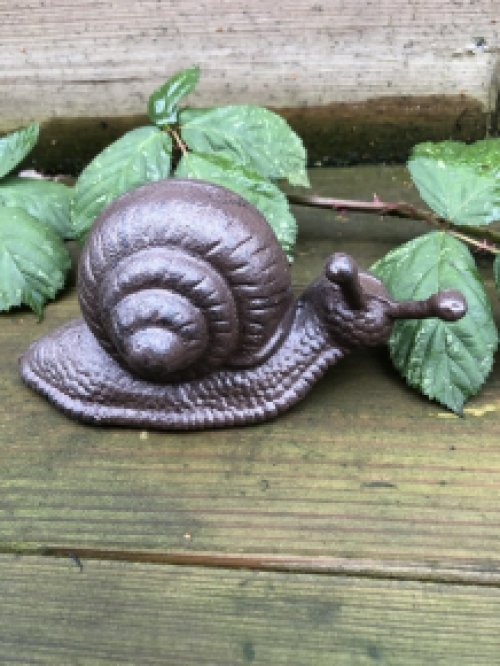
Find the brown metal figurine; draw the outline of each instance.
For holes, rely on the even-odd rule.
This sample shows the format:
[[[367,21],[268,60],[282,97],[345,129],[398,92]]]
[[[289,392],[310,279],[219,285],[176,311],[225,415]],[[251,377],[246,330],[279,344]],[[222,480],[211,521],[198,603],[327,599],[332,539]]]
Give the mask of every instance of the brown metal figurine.
[[[388,339],[395,319],[436,317],[452,322],[465,314],[467,306],[460,292],[443,291],[424,301],[393,302],[382,283],[372,275],[360,269],[346,254],[335,254],[327,259],[323,275],[314,281],[297,300],[293,296],[287,259],[264,217],[240,196],[218,186],[203,182],[170,179],[142,186],[116,199],[97,219],[85,246],[79,265],[78,292],[83,317],[71,322],[34,343],[20,359],[20,371],[25,382],[71,416],[84,422],[166,429],[197,429],[257,423],[273,418],[299,401],[330,366],[356,347],[380,345]]]

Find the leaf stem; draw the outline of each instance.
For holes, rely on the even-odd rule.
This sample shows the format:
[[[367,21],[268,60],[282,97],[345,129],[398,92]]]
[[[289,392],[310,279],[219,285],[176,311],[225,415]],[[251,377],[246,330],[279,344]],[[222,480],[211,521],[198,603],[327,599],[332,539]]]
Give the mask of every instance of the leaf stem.
[[[500,254],[500,249],[486,244],[485,241],[480,242],[474,239],[459,232],[455,231],[451,229],[446,229],[447,233],[465,242],[474,246],[483,251],[486,251],[492,254],[496,255]]]
[[[371,202],[339,199],[311,195],[287,194],[290,204],[327,209],[342,210],[357,212],[374,213],[383,216],[392,216],[409,219],[421,220],[466,242],[494,254],[499,254],[500,250],[486,243],[500,244],[500,233],[481,226],[458,226],[446,219],[426,210],[418,209],[410,204],[400,203],[375,201]],[[465,229],[467,230],[467,235],[461,232]],[[483,242],[478,242],[475,238],[479,238]]]
[[[187,149],[186,145],[182,140],[179,135],[177,131],[171,128],[169,128],[169,132],[174,139],[177,147],[181,150],[182,154],[185,155],[187,154]]]

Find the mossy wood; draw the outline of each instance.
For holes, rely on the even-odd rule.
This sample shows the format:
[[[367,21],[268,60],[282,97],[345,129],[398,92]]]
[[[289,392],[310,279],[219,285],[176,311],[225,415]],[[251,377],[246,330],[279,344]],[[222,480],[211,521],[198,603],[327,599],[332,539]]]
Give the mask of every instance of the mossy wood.
[[[22,311],[2,316],[0,369],[1,419],[0,429],[1,531],[3,543],[24,541],[106,547],[291,554],[437,561],[465,559],[486,565],[500,564],[499,496],[497,478],[500,472],[500,375],[496,369],[479,396],[469,403],[465,420],[456,418],[410,390],[391,368],[385,350],[368,351],[342,361],[296,408],[276,421],[252,428],[184,434],[173,434],[113,428],[95,429],[72,422],[26,388],[18,376],[16,358],[29,342],[79,313],[73,290],[47,309],[45,320],[37,326],[33,316]],[[309,241],[299,246],[299,257],[294,269],[296,286],[302,285],[334,245],[371,261],[363,245]],[[375,248],[381,255],[388,247],[382,244]]]
[[[500,641],[498,622],[500,611],[500,589],[476,587],[326,576],[215,570],[207,568],[173,567],[125,563],[85,561],[81,570],[74,561],[4,556],[0,558],[0,643],[2,663],[10,664],[161,665],[202,665],[233,666],[258,665],[317,666],[388,665],[421,666],[425,664],[491,666],[499,663]]]

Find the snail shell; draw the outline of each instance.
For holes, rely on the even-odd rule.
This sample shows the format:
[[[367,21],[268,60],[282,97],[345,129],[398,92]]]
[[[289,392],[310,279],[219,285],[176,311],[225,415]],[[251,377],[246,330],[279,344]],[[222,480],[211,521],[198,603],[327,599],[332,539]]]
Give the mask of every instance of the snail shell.
[[[272,230],[259,212],[236,194],[212,184],[171,179],[151,184],[124,195],[110,205],[97,220],[81,257],[78,280],[80,307],[87,324],[102,347],[117,361],[145,379],[171,382],[204,375],[222,366],[243,367],[254,365],[269,355],[287,332],[293,300],[288,262]]]

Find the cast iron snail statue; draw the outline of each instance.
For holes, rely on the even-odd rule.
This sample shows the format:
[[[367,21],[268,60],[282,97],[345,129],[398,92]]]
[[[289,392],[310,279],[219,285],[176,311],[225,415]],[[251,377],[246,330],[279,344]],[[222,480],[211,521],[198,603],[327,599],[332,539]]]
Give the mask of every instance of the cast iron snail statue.
[[[393,302],[380,280],[358,268],[349,256],[335,253],[326,262],[324,274],[312,283],[297,301],[293,296],[287,259],[265,219],[255,208],[233,192],[206,182],[170,179],[142,186],[116,199],[96,220],[80,259],[78,289],[83,319],[76,319],[33,344],[20,359],[21,374],[25,382],[71,416],[85,422],[168,429],[197,429],[255,423],[270,419],[298,402],[329,367],[355,347],[379,345],[388,339],[395,319],[437,317],[452,321],[466,314],[466,304],[460,292],[442,291],[425,301]]]

